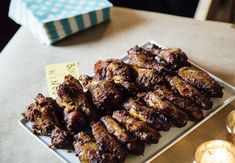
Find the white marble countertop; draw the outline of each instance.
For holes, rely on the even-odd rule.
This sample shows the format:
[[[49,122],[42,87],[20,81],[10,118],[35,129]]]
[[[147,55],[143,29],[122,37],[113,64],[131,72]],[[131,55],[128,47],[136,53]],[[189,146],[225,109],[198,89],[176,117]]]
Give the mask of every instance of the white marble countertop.
[[[214,74],[231,84],[235,85],[235,27],[230,24],[206,21],[206,22],[197,21],[192,19],[166,15],[162,14],[114,7],[113,10],[112,20],[108,22],[79,33],[52,46],[41,45],[32,35],[28,30],[22,27],[15,35],[0,55],[0,161],[2,163],[9,163],[13,162],[22,163],[60,162],[61,161],[34,139],[18,125],[17,121],[21,118],[21,113],[25,110],[25,106],[29,104],[38,92],[47,94],[47,89],[45,75],[45,65],[77,60],[80,64],[80,72],[83,74],[92,73],[94,62],[99,59],[110,58],[118,58],[123,56],[129,48],[137,44],[140,44],[148,40],[154,40],[168,47],[179,47],[184,50],[192,61]],[[216,123],[223,119],[229,110],[235,108],[235,103],[233,102],[216,115],[204,125],[182,140],[159,157],[153,162],[191,162],[194,149],[201,141],[200,135],[203,134],[203,139],[213,139],[217,138],[224,139],[225,134],[220,132],[225,131],[224,126]],[[213,134],[207,129],[218,124],[218,130],[217,134]]]

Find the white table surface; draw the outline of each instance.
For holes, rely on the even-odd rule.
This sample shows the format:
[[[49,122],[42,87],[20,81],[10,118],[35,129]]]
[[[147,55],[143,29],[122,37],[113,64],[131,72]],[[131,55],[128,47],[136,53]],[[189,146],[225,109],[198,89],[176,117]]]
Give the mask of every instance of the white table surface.
[[[114,7],[111,21],[77,34],[64,40],[53,46],[46,46],[39,43],[26,28],[21,27],[0,55],[0,159],[0,163],[9,163],[14,162],[21,163],[62,162],[35,140],[18,125],[17,121],[21,118],[21,114],[39,91],[40,92],[47,95],[47,89],[45,75],[45,64],[61,63],[74,60],[80,62],[80,73],[85,74],[92,73],[95,61],[99,59],[110,58],[118,58],[123,56],[129,48],[137,44],[140,44],[148,40],[155,40],[168,47],[179,47],[184,50],[192,61],[231,84],[235,85],[235,28],[230,24],[206,21],[206,22],[197,21],[192,19],[179,17],[156,13],[120,8]],[[223,123],[217,123],[222,120],[230,110],[235,108],[234,102],[225,108],[205,124],[171,148],[153,162],[190,162],[196,146],[205,139],[224,139],[225,135],[225,131]],[[215,134],[211,133],[208,129],[216,124],[221,131]],[[202,139],[200,134],[204,134]]]

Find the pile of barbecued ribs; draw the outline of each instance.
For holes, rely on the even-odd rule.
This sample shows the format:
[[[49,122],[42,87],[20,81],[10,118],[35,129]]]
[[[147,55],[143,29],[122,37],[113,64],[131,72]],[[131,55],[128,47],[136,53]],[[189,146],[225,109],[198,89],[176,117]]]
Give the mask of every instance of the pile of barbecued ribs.
[[[222,87],[206,73],[191,66],[185,53],[178,49],[163,49],[153,44],[148,46],[144,49],[140,47],[136,46],[128,51],[128,59],[124,61],[116,59],[110,59],[102,61],[97,61],[94,67],[95,76],[92,77],[84,75],[77,79],[70,75],[64,77],[64,82],[57,87],[57,92],[58,98],[55,100],[49,97],[45,97],[39,93],[34,100],[27,108],[23,116],[27,120],[32,122],[32,129],[35,134],[51,136],[51,148],[74,148],[81,162],[123,162],[128,152],[135,155],[142,155],[146,144],[158,143],[160,136],[159,131],[168,131],[172,126],[183,127],[186,125],[188,120],[197,122],[203,119],[203,114],[202,110],[207,110],[212,108],[211,97],[221,98],[223,96]]]

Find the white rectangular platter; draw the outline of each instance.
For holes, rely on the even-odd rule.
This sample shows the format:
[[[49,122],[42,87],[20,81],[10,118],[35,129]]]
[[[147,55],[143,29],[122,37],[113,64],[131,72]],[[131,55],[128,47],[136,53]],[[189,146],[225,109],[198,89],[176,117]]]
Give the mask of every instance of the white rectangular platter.
[[[229,84],[215,76],[198,66],[191,62],[193,66],[206,72],[217,81],[220,85],[224,87],[223,91],[224,95],[223,98],[216,98],[212,99],[213,103],[213,109],[212,109],[208,111],[203,111],[205,116],[205,118],[199,122],[195,123],[190,121],[188,123],[185,127],[179,128],[173,127],[167,132],[160,132],[161,136],[161,137],[158,144],[146,145],[145,151],[143,156],[139,156],[129,155],[128,156],[125,161],[126,163],[130,163],[149,162],[158,156],[176,143],[188,134],[205,122],[225,106],[235,99],[235,87]],[[57,156],[64,162],[68,163],[69,162],[74,163],[79,161],[78,157],[75,156],[75,152],[68,152],[67,150],[59,149],[54,150],[50,148],[49,149],[50,141],[50,137],[44,136],[38,136],[33,134],[32,131],[32,126],[31,122],[28,122],[23,119],[21,119],[20,121],[19,119],[19,124],[29,133],[46,147]],[[149,41],[145,43],[141,46],[141,47],[145,48],[148,44],[153,43],[163,48],[165,48],[164,47],[157,43],[153,41]],[[122,60],[126,60],[125,56]]]

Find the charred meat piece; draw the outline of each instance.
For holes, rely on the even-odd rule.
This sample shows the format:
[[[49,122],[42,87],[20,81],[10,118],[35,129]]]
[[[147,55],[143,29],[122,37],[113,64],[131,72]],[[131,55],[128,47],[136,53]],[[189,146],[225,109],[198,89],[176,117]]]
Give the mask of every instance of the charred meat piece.
[[[69,111],[64,110],[64,119],[66,123],[66,127],[69,133],[73,135],[78,133],[80,131],[86,127],[87,123],[87,121],[85,120],[83,112],[78,108],[73,109],[75,110]],[[70,108],[67,104],[67,107],[65,108]]]
[[[60,105],[64,110],[63,109],[64,120],[63,120],[65,124],[66,128],[66,129],[69,133],[73,135],[77,133],[86,127],[87,123],[87,121],[84,114],[79,106],[72,102],[63,101],[63,99],[57,99],[57,100]]]
[[[33,120],[32,127],[33,133],[37,135],[50,135],[52,131],[55,127],[52,121],[46,117],[45,116],[41,116],[43,117],[37,118],[34,122]]]
[[[141,155],[144,153],[144,147],[145,149],[144,143],[133,137],[127,132],[125,128],[124,128],[110,116],[105,116],[101,118],[101,120],[105,126],[109,133],[116,137],[117,140],[125,146],[128,150],[128,151],[132,153],[132,154]]]
[[[137,95],[139,97],[143,97],[144,101],[146,102],[148,106],[153,108],[162,113],[166,116],[178,127],[182,127],[186,125],[188,120],[188,117],[186,113],[177,108],[168,101],[164,100],[162,100],[160,96],[159,96],[157,92],[150,92],[146,93],[142,93]]]
[[[134,84],[131,80],[131,76],[130,71],[128,67],[123,61],[115,59],[108,59],[110,60],[106,60],[102,61],[100,60],[95,63],[94,67],[94,71],[96,76],[99,80],[103,79],[106,80],[110,80],[114,81],[114,83],[121,86],[124,90],[131,91],[134,89]]]
[[[180,95],[188,98],[191,99],[199,105],[203,107],[201,108],[207,110],[212,108],[212,103],[209,98],[205,97],[202,93],[195,88],[189,84],[188,84],[184,81],[178,76],[168,76],[166,77],[171,87],[174,91],[179,93]]]
[[[88,134],[84,132],[79,132],[75,137],[75,141],[73,142],[74,148],[76,153],[79,158],[79,161],[82,163],[91,163],[95,162],[100,163],[112,163],[113,161],[110,154],[104,153],[106,152],[101,153],[100,154],[98,145],[93,138],[88,135]]]
[[[188,61],[188,59],[185,53],[180,50],[182,49],[178,48],[164,49],[159,49],[159,47],[153,44],[152,45],[148,47],[148,51],[149,49],[151,52],[150,54],[154,55],[158,57],[162,60],[166,62],[168,64],[176,68],[184,66],[190,65]]]
[[[137,46],[134,46],[136,47],[130,49],[128,52],[128,60],[129,64],[134,65],[141,68],[153,69],[157,71],[157,72],[161,74],[165,74],[169,72],[169,71],[164,65],[160,63],[156,60],[155,61],[154,57],[148,55],[149,51],[147,51],[144,49]]]
[[[178,75],[185,81],[195,87],[199,90],[203,91],[204,92],[208,95],[212,97],[219,97],[221,98],[223,96],[222,87],[211,77],[205,72],[202,71],[195,68],[189,67],[183,67],[178,70]]]
[[[72,144],[72,140],[73,140],[71,136],[68,132],[63,130],[59,128],[55,128],[52,132],[51,137],[51,143],[50,147],[54,149],[59,148],[69,148]]]
[[[125,126],[125,127],[130,133],[134,135],[138,138],[145,143],[152,144],[152,143],[154,144],[158,143],[160,136],[160,134],[146,123],[142,121],[133,118],[126,112],[128,111],[123,110],[119,110],[114,112],[113,113],[112,117],[117,120],[117,121]]]
[[[163,84],[165,82],[163,77],[161,75],[160,76],[156,70],[152,69],[139,68],[135,66],[132,66],[131,68],[135,75],[134,74],[135,82],[136,85],[138,89],[139,88],[143,90],[150,90],[154,88],[157,84]]]
[[[87,123],[88,122],[97,120],[97,114],[92,104],[90,104],[89,100],[83,91],[83,88],[79,81],[72,76],[70,75],[64,77],[64,82],[57,87],[57,93],[59,97],[57,101],[60,105],[60,106],[64,108],[64,120],[66,124],[66,127],[69,133],[73,135],[77,133],[86,127]]]
[[[33,127],[33,132],[34,134],[45,135],[49,135],[54,128],[56,127],[61,128],[63,127],[61,121],[63,118],[63,112],[62,110],[56,102],[55,100],[49,97],[45,97],[41,94],[38,94],[32,103],[28,106],[24,114],[23,112],[22,114],[24,118],[25,119],[33,122],[32,129]]]
[[[167,117],[154,109],[147,106],[143,103],[136,99],[131,98],[128,101],[124,103],[124,107],[128,112],[131,115],[137,119],[138,119],[147,123],[152,127],[157,130],[162,130],[167,131],[169,130],[171,126],[169,122]]]
[[[97,114],[94,108],[90,103],[89,100],[83,91],[83,88],[79,81],[77,79],[70,75],[64,77],[64,82],[57,87],[57,93],[60,99],[58,100],[61,106],[65,107],[66,111],[69,112],[77,109],[81,109],[84,114],[85,118],[89,121],[95,121],[97,118]],[[66,107],[68,106],[74,106],[72,107]]]
[[[104,113],[110,113],[116,108],[120,105],[122,97],[121,93],[118,90],[113,82],[109,80],[96,80],[84,75],[85,76],[80,76],[80,80],[85,88],[85,89],[89,89],[88,90],[91,95],[93,103],[96,105],[97,109],[103,112]]]
[[[124,162],[125,158],[127,155],[127,151],[123,148],[121,144],[119,144],[117,140],[111,135],[108,132],[105,128],[103,124],[101,122],[97,122],[97,123],[92,124],[92,134],[93,134],[96,141],[99,147],[99,150],[103,152],[111,154],[112,160],[116,161],[117,162]]]
[[[174,92],[164,86],[156,86],[154,92],[158,94],[161,99],[170,101],[172,104],[179,108],[188,113],[190,120],[198,122],[197,121],[203,120],[202,119],[204,118],[203,113],[200,106],[188,99],[183,97],[178,94],[174,93]]]

